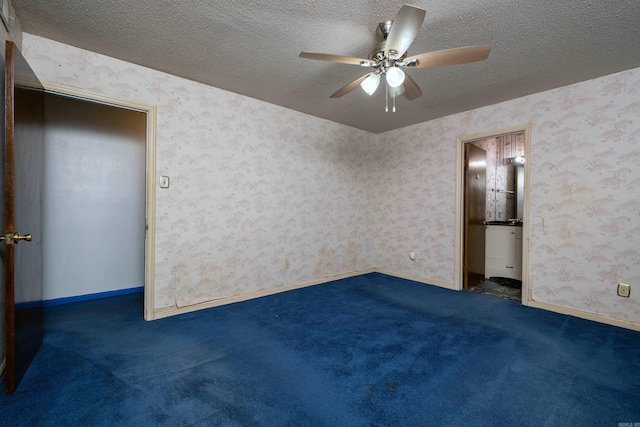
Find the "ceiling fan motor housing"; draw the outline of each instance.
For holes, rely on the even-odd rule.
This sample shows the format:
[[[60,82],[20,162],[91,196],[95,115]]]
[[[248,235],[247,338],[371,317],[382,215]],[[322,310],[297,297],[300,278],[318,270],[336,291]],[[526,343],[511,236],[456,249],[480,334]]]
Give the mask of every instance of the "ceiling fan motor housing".
[[[389,20],[378,24],[377,30],[377,34],[381,39],[369,56],[369,60],[370,59],[379,63],[392,58],[387,58],[385,54],[387,39],[393,23],[393,20]],[[397,58],[393,58],[393,61],[402,61],[407,55],[406,51],[401,57]],[[388,64],[387,67],[392,66],[392,64]]]

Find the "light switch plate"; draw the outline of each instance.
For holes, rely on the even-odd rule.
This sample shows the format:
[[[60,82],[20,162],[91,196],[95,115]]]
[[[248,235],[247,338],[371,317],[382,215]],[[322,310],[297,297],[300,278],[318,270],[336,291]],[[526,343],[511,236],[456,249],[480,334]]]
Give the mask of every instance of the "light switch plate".
[[[169,188],[170,184],[170,180],[169,176],[161,176],[160,183],[160,187],[163,188]]]

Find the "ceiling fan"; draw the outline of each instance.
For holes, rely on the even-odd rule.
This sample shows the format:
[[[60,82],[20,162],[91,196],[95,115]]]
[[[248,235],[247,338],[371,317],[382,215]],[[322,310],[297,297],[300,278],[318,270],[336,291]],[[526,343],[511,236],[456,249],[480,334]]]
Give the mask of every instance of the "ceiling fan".
[[[382,40],[371,53],[367,59],[329,54],[302,52],[299,57],[310,59],[363,66],[375,69],[331,94],[330,98],[338,98],[352,91],[360,85],[367,94],[372,95],[379,85],[382,76],[385,76],[387,88],[387,99],[390,94],[394,102],[393,111],[395,111],[395,97],[401,95],[410,101],[419,97],[423,94],[415,81],[401,69],[405,68],[421,68],[463,64],[484,60],[489,56],[490,46],[469,46],[429,52],[413,56],[407,57],[407,50],[415,38],[424,20],[426,11],[415,6],[403,5],[393,21],[387,21],[379,24],[378,29]]]

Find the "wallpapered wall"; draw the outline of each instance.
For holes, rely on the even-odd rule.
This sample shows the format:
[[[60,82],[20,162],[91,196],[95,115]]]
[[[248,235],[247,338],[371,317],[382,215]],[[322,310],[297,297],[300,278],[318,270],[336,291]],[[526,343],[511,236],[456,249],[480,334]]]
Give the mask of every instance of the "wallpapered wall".
[[[372,134],[321,119],[31,35],[24,34],[23,54],[42,80],[158,106],[157,175],[169,175],[173,181],[171,189],[157,189],[155,307],[185,306],[213,299],[248,293],[371,267],[373,243],[361,238],[370,234],[370,181],[372,177],[367,146]],[[289,260],[291,268],[285,269],[285,260]]]
[[[157,192],[157,307],[184,305],[370,267],[416,276],[439,285],[454,286],[455,170],[456,138],[532,122],[532,154],[526,165],[531,168],[531,292],[534,300],[640,323],[640,299],[635,291],[628,300],[614,295],[617,281],[640,284],[640,201],[636,196],[640,187],[640,70],[637,69],[376,135],[375,135],[30,35],[24,35],[24,54],[42,79],[158,106],[158,173],[174,176],[174,188]],[[284,259],[291,259],[291,269],[284,270]],[[417,253],[416,262],[409,261],[410,250]]]
[[[376,265],[401,273],[450,283],[454,281],[455,176],[456,139],[463,136],[532,123],[531,159],[525,159],[531,173],[531,199],[530,286],[534,300],[603,315],[640,324],[640,292],[632,293],[629,299],[616,296],[616,285],[620,281],[640,286],[640,112],[640,68],[435,120],[378,135],[376,148],[378,164],[376,214]],[[407,255],[411,250],[417,253],[416,261],[412,263]]]

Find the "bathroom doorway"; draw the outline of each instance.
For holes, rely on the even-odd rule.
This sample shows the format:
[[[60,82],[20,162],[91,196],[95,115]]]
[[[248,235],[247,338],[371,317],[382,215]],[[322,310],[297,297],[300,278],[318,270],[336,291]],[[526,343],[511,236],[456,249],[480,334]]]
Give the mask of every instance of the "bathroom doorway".
[[[529,189],[527,162],[530,151],[530,125],[459,138],[457,148],[457,198],[456,221],[456,288],[521,301],[524,305],[529,301],[528,282],[528,243],[529,215],[528,211]],[[486,152],[485,162],[470,160],[470,152]],[[484,196],[482,200],[477,196],[480,180],[482,180]]]

